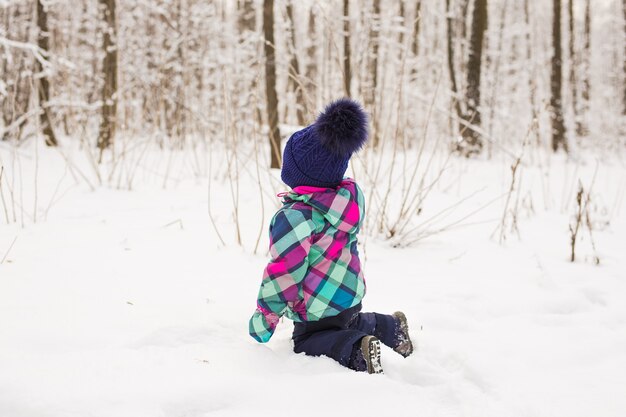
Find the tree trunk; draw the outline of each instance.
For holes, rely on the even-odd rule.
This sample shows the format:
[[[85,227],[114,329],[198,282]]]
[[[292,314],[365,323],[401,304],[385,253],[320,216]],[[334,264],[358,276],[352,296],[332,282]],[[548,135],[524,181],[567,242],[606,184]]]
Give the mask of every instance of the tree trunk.
[[[104,20],[104,27],[103,42],[102,46],[104,53],[102,68],[104,83],[102,90],[102,108],[98,139],[98,147],[100,150],[100,162],[102,158],[103,151],[112,145],[115,133],[116,124],[117,102],[117,41],[116,37],[117,33],[116,28],[116,0],[99,0],[103,12]]]
[[[371,54],[369,62],[370,84],[368,87],[364,98],[366,107],[372,112],[372,146],[377,147],[379,143],[378,120],[378,112],[376,106],[376,93],[378,81],[378,54],[379,50],[380,14],[380,0],[373,0],[373,13],[370,30],[370,42]]]
[[[405,0],[400,0],[399,9],[400,26],[401,26],[399,33],[398,43],[402,51],[404,42],[404,36],[406,28],[406,13]],[[400,59],[402,59],[402,53],[401,51],[400,55]]]
[[[529,97],[533,127],[532,131],[535,133],[535,141],[538,146],[541,142],[541,139],[539,135],[539,129],[537,128],[538,118],[538,111],[536,102],[536,94],[535,63],[533,62],[532,47],[532,35],[531,37],[532,30],[529,7],[529,0],[524,0],[524,14],[526,29],[526,64],[528,67],[528,79]]]
[[[414,56],[417,57],[419,53],[419,46],[420,48],[419,40],[421,17],[421,8],[422,0],[417,0],[415,7],[415,15],[413,16],[414,20],[413,32],[413,36],[411,49]]]
[[[469,55],[467,69],[467,85],[465,99],[466,107],[465,120],[475,126],[480,127],[481,123],[481,115],[480,111],[481,95],[480,87],[481,79],[482,56],[484,36],[487,26],[487,0],[476,0],[473,11],[472,24],[469,49]],[[476,153],[480,153],[483,146],[482,140],[479,134],[473,130],[462,126],[463,138],[464,140],[461,145],[462,151],[466,156]]]
[[[460,69],[462,74],[466,74],[467,69],[466,66],[467,62],[466,58],[467,54],[466,52],[466,48],[469,43],[467,31],[467,25],[469,10],[470,0],[460,0],[459,9],[460,7],[460,17],[456,18],[457,22],[456,23],[457,38],[458,38],[462,41],[458,43],[459,48],[460,64]],[[460,90],[464,90],[466,86],[460,84]],[[461,84],[462,82],[465,80],[461,80]],[[457,10],[455,7],[455,11]]]
[[[461,29],[461,36],[464,41],[467,37],[467,19],[469,8],[469,6],[470,0],[462,0],[461,5],[461,15],[459,21],[460,19]]]
[[[350,33],[350,21],[349,4],[349,0],[343,0],[343,15],[344,19],[343,23],[344,41],[344,66],[343,70],[344,80],[344,92],[347,97],[351,97],[351,56]]]
[[[458,91],[454,61],[454,42],[453,19],[450,8],[450,0],[446,0],[447,29],[447,59],[453,99],[454,107],[459,118],[463,117],[460,101],[458,95]]]
[[[238,3],[238,18],[237,23],[240,36],[246,32],[246,31],[253,32],[255,31],[256,23],[256,15],[254,7],[254,0],[240,0]]]
[[[46,145],[51,146],[57,146],[58,144],[52,125],[48,104],[50,95],[49,94],[50,87],[48,77],[44,72],[44,68],[40,62],[36,60],[37,64],[37,70],[41,75],[38,86],[39,94],[39,101],[41,109],[40,122]],[[49,52],[49,37],[47,17],[47,12],[44,7],[41,0],[37,0],[37,16],[38,34],[37,43],[39,48],[45,53]]]
[[[264,47],[265,57],[265,75],[266,99],[269,133],[269,139],[271,154],[271,168],[280,168],[281,162],[281,152],[280,133],[278,125],[278,100],[276,90],[275,46],[274,39],[274,18],[273,14],[274,4],[274,0],[264,0],[263,7],[263,26],[265,41]]]
[[[578,67],[578,61],[575,46],[575,19],[573,5],[573,0],[568,0],[568,13],[569,21],[568,19],[569,39],[569,56],[570,60],[569,73],[569,80],[572,98],[572,106],[576,128],[576,132],[580,132],[580,116],[578,104],[578,91],[576,71]]]
[[[298,56],[298,52],[296,40],[295,25],[293,14],[293,0],[290,0],[287,4],[286,8],[288,17],[291,25],[291,58],[289,70],[289,83],[295,93],[296,99],[296,112],[298,124],[301,126],[305,125],[305,110],[306,106],[304,100],[302,78],[301,80]]]
[[[188,27],[183,16],[188,9],[188,5],[182,3],[186,0],[176,0],[176,26],[179,38],[176,50],[176,62],[179,64],[175,66],[174,89],[175,97],[172,98],[174,102],[174,110],[173,119],[174,127],[173,131],[177,134],[178,144],[182,149],[187,133],[187,129],[188,125],[186,120],[185,101],[186,86],[185,79],[185,73],[184,69],[187,68],[186,55],[186,48],[187,36],[186,31]]]
[[[487,104],[489,108],[489,115],[487,132],[489,136],[492,136],[495,111],[497,107],[496,97],[499,89],[500,75],[500,68],[503,54],[501,52],[497,52],[495,58],[494,56],[492,84],[491,93]],[[503,38],[505,30],[508,4],[508,0],[503,0],[499,23],[496,51],[503,51]],[[489,146],[489,155],[491,158],[491,146]],[[517,60],[514,56],[511,61],[516,62]],[[516,50],[512,46],[511,50]]]
[[[0,76],[7,85],[8,94],[0,95],[0,112],[5,128],[17,121],[17,126],[9,130],[5,130],[0,141],[8,140],[12,137],[17,141],[21,139],[21,134],[29,119],[26,115],[29,110],[29,98],[31,94],[31,81],[32,63],[31,58],[19,53],[14,60],[10,60],[3,56],[2,63],[2,72]],[[28,16],[28,11],[23,10],[28,8],[28,4],[22,5],[18,3],[12,13],[9,7],[0,8],[0,14],[4,17],[3,22],[7,37],[25,42],[29,41],[29,28],[22,16]]]
[[[552,149],[556,152],[559,148],[563,148],[567,153],[568,149],[568,144],[565,136],[566,132],[564,122],[562,108],[562,61],[561,38],[561,0],[553,0],[553,31],[552,35],[553,49],[553,55],[551,61],[551,95],[550,102],[552,135]]]
[[[308,29],[308,44],[306,49],[307,53],[307,62],[305,72],[307,96],[310,110],[316,107],[314,98],[316,97],[317,77],[318,72],[317,67],[317,56],[316,52],[317,48],[316,39],[316,26],[315,15],[312,7],[309,12]],[[312,96],[314,100],[310,100]]]
[[[624,84],[623,110],[621,114],[626,115],[626,42],[624,45],[623,70],[623,72],[625,80]],[[624,26],[624,33],[626,36],[626,0],[623,0],[623,4]]]
[[[380,0],[373,0],[373,13],[370,31],[370,43],[372,52],[369,64],[369,68],[371,79],[371,83],[368,96],[368,105],[373,106],[375,102],[377,84],[378,82],[378,56],[379,46],[380,16]]]
[[[589,110],[590,88],[590,80],[591,44],[591,18],[590,14],[591,4],[591,0],[586,0],[584,24],[584,32],[583,59],[584,64],[582,68],[583,73],[582,78],[582,85],[580,109],[580,123],[577,123],[577,134],[583,137],[588,135],[588,131],[587,118]],[[625,93],[625,104],[626,102],[626,91]]]

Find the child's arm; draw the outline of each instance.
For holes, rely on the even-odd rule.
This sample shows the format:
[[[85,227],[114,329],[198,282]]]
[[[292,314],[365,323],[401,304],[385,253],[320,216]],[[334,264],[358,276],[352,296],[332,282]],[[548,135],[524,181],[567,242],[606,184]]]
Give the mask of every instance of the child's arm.
[[[250,320],[249,327],[250,335],[258,341],[263,343],[268,341],[272,336],[279,319],[287,308],[287,302],[294,302],[299,300],[299,285],[306,273],[308,268],[307,256],[311,245],[310,239],[313,229],[310,212],[291,209],[285,209],[279,211],[273,219],[270,228],[270,253],[272,258],[265,269],[261,286],[258,294],[257,309]]]

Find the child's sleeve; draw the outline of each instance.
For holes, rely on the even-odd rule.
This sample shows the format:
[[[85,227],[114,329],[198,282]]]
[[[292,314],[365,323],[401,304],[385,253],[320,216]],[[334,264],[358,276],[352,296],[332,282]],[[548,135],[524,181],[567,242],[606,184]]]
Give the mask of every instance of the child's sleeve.
[[[306,274],[308,267],[308,255],[311,244],[312,222],[307,212],[291,209],[284,209],[277,213],[270,226],[270,251],[271,259],[264,271],[263,278],[257,300],[257,309],[250,320],[249,325],[250,335],[258,341],[264,343],[270,339],[279,320],[286,310],[288,302],[295,302],[299,300],[300,284]]]

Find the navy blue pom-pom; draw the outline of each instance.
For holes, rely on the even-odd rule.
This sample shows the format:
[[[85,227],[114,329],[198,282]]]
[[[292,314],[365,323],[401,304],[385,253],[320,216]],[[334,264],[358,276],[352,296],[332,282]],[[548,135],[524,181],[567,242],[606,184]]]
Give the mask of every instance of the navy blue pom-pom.
[[[361,106],[356,102],[347,98],[343,98],[329,104],[319,116],[314,124],[315,131],[321,143],[324,147],[341,156],[348,157],[363,146],[368,137],[368,118]]]

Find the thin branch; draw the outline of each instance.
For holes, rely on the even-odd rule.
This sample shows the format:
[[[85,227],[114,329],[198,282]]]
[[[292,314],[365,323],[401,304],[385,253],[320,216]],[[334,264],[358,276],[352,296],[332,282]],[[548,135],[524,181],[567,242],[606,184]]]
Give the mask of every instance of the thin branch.
[[[25,50],[30,51],[42,66],[42,67],[47,68],[51,66],[50,62],[46,58],[48,55],[48,53],[34,44],[16,41],[0,36],[0,45],[4,46],[8,48],[13,48]]]

